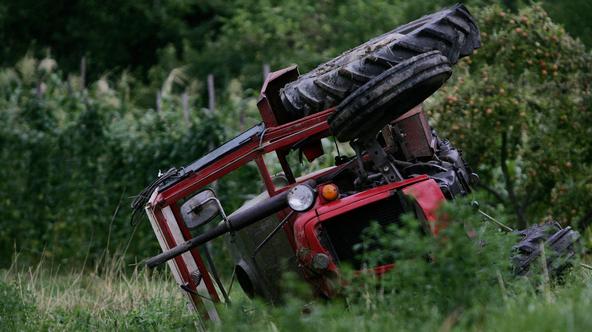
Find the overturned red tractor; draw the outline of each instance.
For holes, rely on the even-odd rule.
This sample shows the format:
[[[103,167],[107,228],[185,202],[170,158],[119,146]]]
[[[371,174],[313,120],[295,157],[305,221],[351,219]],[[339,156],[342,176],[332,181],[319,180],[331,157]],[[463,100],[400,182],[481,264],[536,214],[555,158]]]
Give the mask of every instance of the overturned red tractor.
[[[438,235],[435,213],[442,202],[468,193],[478,178],[465,163],[460,152],[447,140],[440,138],[430,126],[420,104],[445,83],[459,58],[470,55],[480,44],[478,28],[465,6],[457,5],[409,23],[349,51],[300,77],[295,66],[271,73],[264,82],[258,105],[263,122],[241,134],[187,166],[164,173],[141,194],[133,206],[145,208],[163,253],[147,260],[147,265],[152,267],[167,261],[176,280],[194,306],[205,319],[218,320],[216,304],[229,299],[205,244],[224,235],[233,254],[234,276],[248,296],[260,296],[274,303],[280,296],[279,279],[285,271],[294,271],[308,282],[319,296],[335,297],[340,266],[345,263],[357,269],[362,268],[352,247],[361,241],[361,233],[372,221],[384,226],[398,223],[401,214],[411,212],[424,222],[427,233]],[[256,163],[266,191],[228,215],[212,188],[213,183],[250,162]],[[525,232],[523,241],[516,247],[518,273],[526,273],[529,263],[538,256],[538,244],[545,241],[559,252],[570,255],[579,235],[569,228],[547,225],[536,234]],[[309,174],[297,176],[288,156],[293,151],[312,161],[324,154],[323,140],[348,142],[352,148],[350,156],[337,152],[333,165]],[[282,172],[271,175],[268,158],[272,154]],[[372,268],[379,275],[393,268],[393,261]]]

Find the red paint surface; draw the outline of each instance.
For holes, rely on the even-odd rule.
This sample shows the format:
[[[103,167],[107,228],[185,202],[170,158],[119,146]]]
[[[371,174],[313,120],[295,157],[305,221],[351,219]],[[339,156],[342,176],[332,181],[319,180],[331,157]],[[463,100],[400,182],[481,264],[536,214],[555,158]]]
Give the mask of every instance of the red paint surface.
[[[433,235],[436,236],[444,225],[438,223],[437,216],[437,210],[445,200],[445,198],[439,186],[433,179],[429,179],[429,180],[412,185],[403,189],[404,193],[414,198],[421,208],[429,225]]]
[[[177,244],[174,239],[168,226],[161,210],[159,209],[153,211],[158,225],[162,232],[169,248],[174,248]],[[183,283],[189,286],[191,290],[196,290],[197,286],[194,282],[190,276],[189,270],[182,257],[178,256],[174,258],[175,262],[179,269]],[[205,307],[202,299],[194,294],[189,293],[192,302],[197,309],[201,316],[205,319],[209,319],[209,316]]]
[[[179,202],[224,176],[254,160],[257,164],[268,193],[272,196],[289,189],[291,185],[277,190],[274,186],[269,173],[263,161],[263,155],[270,152],[285,152],[295,144],[311,137],[323,137],[331,135],[327,119],[336,110],[332,108],[283,125],[271,126],[276,123],[268,103],[263,106],[264,119],[268,126],[262,138],[254,137],[246,144],[156,195],[149,203],[153,206],[157,224],[161,229],[168,246],[172,248],[181,243],[175,243],[162,214],[162,207],[171,206],[178,226],[185,240],[192,238],[178,211]],[[429,223],[433,234],[437,235],[440,227],[436,223],[436,210],[445,199],[437,184],[426,176],[422,175],[417,177],[385,185],[329,202],[319,198],[312,209],[303,213],[295,213],[284,227],[295,253],[304,266],[309,266],[314,254],[323,253],[332,256],[320,243],[316,233],[317,225],[344,213],[389,197],[397,190],[402,190],[405,194],[414,198]],[[190,252],[204,278],[203,279],[212,299],[217,302],[220,300],[197,248]],[[311,283],[320,291],[330,296],[332,291],[328,278],[305,269],[304,273]],[[196,286],[190,277],[188,268],[179,255],[175,259],[183,280],[192,290],[196,290]],[[201,298],[191,294],[192,300],[202,315],[208,316]],[[372,268],[375,273],[380,275],[393,268],[394,263]],[[338,269],[334,262],[330,262],[328,273],[336,273]],[[279,220],[286,216],[290,209],[278,213]],[[324,172],[335,172],[342,165]],[[300,183],[312,177],[301,178]],[[324,175],[318,174],[313,177]]]
[[[317,229],[322,223],[335,217],[369,204],[391,197],[396,190],[402,190],[405,194],[414,198],[424,214],[435,236],[439,230],[436,224],[436,211],[445,198],[436,182],[424,174],[416,177],[370,189],[332,202],[327,202],[319,198],[312,209],[297,216],[293,223],[294,234],[296,247],[294,249],[301,264],[309,267],[315,254],[321,253],[332,256],[329,250],[321,245],[320,240],[317,235]],[[317,273],[304,271],[305,277],[323,293],[329,297],[334,293],[329,279],[320,277]],[[371,268],[377,275],[381,275],[393,268],[394,263]],[[332,260],[327,270],[328,274],[338,273],[338,267]]]
[[[203,261],[199,252],[199,248],[195,248],[190,251],[191,255],[196,263],[198,269],[202,276],[202,280],[206,287],[210,296],[214,302],[220,302],[220,300],[212,279]],[[176,205],[171,209],[176,220],[178,226],[182,234],[185,241],[190,240],[192,237],[189,230],[184,223],[180,213],[180,207]],[[197,291],[197,288],[191,290]]]

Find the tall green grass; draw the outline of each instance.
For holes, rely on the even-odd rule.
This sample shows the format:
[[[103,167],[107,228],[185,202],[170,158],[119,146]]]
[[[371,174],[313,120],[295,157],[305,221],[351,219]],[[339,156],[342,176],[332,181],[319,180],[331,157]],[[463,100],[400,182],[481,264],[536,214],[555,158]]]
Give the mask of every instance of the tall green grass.
[[[412,218],[404,217],[404,227],[389,228],[386,232],[377,228],[365,233],[365,240],[359,247],[360,256],[370,265],[384,259],[396,261],[396,268],[381,278],[368,274],[352,277],[353,271],[344,271],[344,277],[349,280],[341,290],[342,296],[332,301],[320,300],[311,296],[311,291],[295,276],[286,276],[283,284],[285,292],[284,304],[271,306],[261,301],[246,298],[236,286],[232,291],[233,305],[219,306],[222,324],[208,323],[207,328],[217,331],[450,331],[592,331],[592,319],[588,313],[592,299],[592,272],[575,267],[561,280],[550,282],[544,277],[513,277],[509,261],[510,250],[515,239],[478,218],[465,201],[458,201],[444,210],[449,225],[436,239],[422,234],[420,224]],[[186,300],[167,271],[151,271],[138,266],[131,269],[119,258],[104,259],[94,267],[67,271],[43,262],[33,268],[20,265],[16,256],[11,267],[0,272],[0,325],[6,330],[194,330],[196,315],[187,309]],[[383,249],[371,250],[378,242]]]
[[[193,314],[187,310],[185,299],[167,271],[149,271],[138,268],[132,270],[126,269],[121,259],[113,259],[101,262],[91,269],[87,268],[76,271],[66,271],[42,262],[34,268],[20,266],[17,257],[9,270],[0,271],[0,325],[12,330],[64,330],[68,331],[91,330],[190,330],[195,328]]]
[[[396,268],[379,279],[368,273],[352,279],[352,271],[346,272],[349,281],[344,289],[342,299],[329,302],[314,300],[302,293],[302,288],[290,284],[285,305],[278,307],[270,307],[262,303],[242,300],[224,312],[225,323],[216,328],[220,330],[319,331],[435,331],[467,330],[474,331],[583,331],[592,329],[586,305],[592,300],[591,272],[577,267],[560,280],[549,281],[543,276],[535,274],[528,277],[516,277],[512,274],[509,257],[516,239],[513,235],[504,233],[478,217],[466,201],[456,201],[442,211],[449,226],[436,239],[424,235],[419,223],[408,216],[403,219],[404,227],[389,227],[386,233],[377,226],[365,234],[365,240],[358,248],[361,256],[371,267],[382,261],[396,261]]]

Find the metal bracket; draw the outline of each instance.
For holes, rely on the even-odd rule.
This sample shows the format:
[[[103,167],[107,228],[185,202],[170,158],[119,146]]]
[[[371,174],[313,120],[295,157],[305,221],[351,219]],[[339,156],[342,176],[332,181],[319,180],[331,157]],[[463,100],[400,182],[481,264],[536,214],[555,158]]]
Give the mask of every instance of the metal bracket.
[[[406,138],[405,140],[406,135],[399,127],[399,126],[395,124],[395,125],[391,126],[392,131],[394,140],[398,143],[398,147],[399,147],[404,157],[408,159],[410,157],[410,153],[408,148]]]
[[[203,191],[210,190],[213,194],[214,192],[214,196],[207,199],[202,203],[202,205],[210,201],[214,201],[217,205],[219,209],[220,215],[221,216],[223,221],[228,227],[230,231],[230,233],[233,233],[233,229],[228,219],[224,209],[219,199],[216,197],[214,191],[210,188],[208,188],[201,191]]]
[[[403,179],[401,175],[394,164],[390,161],[388,156],[378,141],[374,139],[360,141],[359,139],[351,143],[352,146],[356,152],[358,160],[359,171],[360,175],[363,179],[367,179],[367,174],[363,168],[362,151],[365,151],[377,169],[383,176],[388,183],[399,181]]]
[[[255,249],[251,257],[252,260],[255,260],[255,257],[257,254],[265,244],[269,242],[274,235],[283,227],[292,215],[293,215],[294,211],[290,211],[284,218],[259,244]]]
[[[358,144],[356,143],[358,142],[351,142],[350,144],[356,153],[356,162],[358,166],[357,169],[358,176],[362,183],[364,183],[368,182],[368,175],[364,167],[363,156],[362,158],[363,151],[363,147]]]

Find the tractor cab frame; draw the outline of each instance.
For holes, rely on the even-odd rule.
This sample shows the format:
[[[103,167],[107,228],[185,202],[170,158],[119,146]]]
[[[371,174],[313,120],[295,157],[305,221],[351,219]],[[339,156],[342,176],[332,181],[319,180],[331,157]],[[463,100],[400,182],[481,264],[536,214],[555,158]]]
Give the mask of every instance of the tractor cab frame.
[[[289,270],[295,271],[309,282],[317,294],[327,297],[335,296],[335,281],[338,277],[340,264],[348,264],[361,269],[352,249],[364,228],[374,221],[384,224],[396,223],[402,213],[411,211],[425,221],[430,233],[437,234],[435,211],[446,198],[442,181],[417,171],[400,178],[388,179],[388,173],[365,174],[366,164],[379,165],[370,153],[377,147],[382,151],[388,150],[389,144],[387,138],[380,144],[367,145],[357,151],[358,157],[340,161],[336,166],[299,178],[295,177],[286,157],[291,150],[299,149],[310,161],[324,153],[319,139],[333,135],[326,119],[336,111],[332,108],[297,119],[291,119],[285,111],[280,100],[280,89],[287,83],[298,78],[298,70],[293,66],[270,74],[263,84],[258,105],[263,122],[246,131],[194,162],[178,170],[171,171],[160,177],[159,184],[148,199],[145,209],[163,253],[146,261],[150,267],[167,261],[177,283],[186,295],[191,306],[206,320],[219,320],[217,304],[229,301],[227,291],[220,281],[215,265],[204,246],[208,241],[226,234],[234,257],[234,276],[249,296],[260,296],[274,302],[280,298],[282,273]],[[266,191],[228,216],[210,188],[215,181],[251,162],[255,162]],[[416,137],[406,143],[399,153],[421,154],[422,148],[434,148],[423,112],[417,108],[400,119],[398,128],[408,128]],[[310,189],[313,196],[309,207],[300,211],[288,203],[289,195],[296,195],[296,188]],[[284,173],[282,186],[272,177],[263,156],[274,152]],[[199,231],[198,227],[212,219],[218,213],[221,217],[221,223],[205,232]],[[377,274],[383,273],[393,267],[392,262],[373,268]],[[384,181],[370,183],[373,178],[384,177]],[[366,184],[351,184],[365,178]],[[325,197],[324,191],[331,191],[331,195]]]

